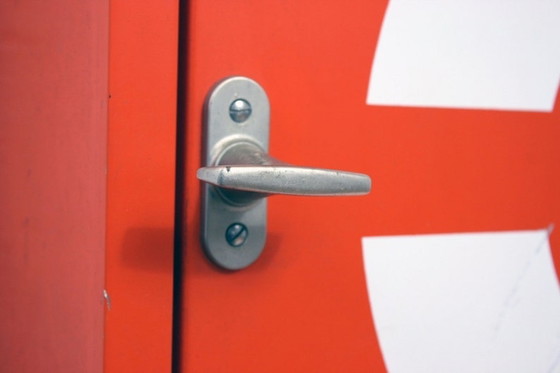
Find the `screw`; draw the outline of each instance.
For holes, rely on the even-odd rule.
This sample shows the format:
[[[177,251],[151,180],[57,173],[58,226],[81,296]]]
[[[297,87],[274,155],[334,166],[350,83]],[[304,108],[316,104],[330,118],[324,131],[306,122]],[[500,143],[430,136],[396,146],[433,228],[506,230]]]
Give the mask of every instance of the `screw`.
[[[237,123],[241,123],[246,121],[250,116],[252,112],[251,106],[249,102],[243,99],[237,99],[230,104],[229,112],[231,119]]]
[[[243,245],[246,241],[248,236],[248,230],[246,226],[240,223],[232,223],[227,229],[225,234],[226,240],[230,246],[235,247],[239,247]]]

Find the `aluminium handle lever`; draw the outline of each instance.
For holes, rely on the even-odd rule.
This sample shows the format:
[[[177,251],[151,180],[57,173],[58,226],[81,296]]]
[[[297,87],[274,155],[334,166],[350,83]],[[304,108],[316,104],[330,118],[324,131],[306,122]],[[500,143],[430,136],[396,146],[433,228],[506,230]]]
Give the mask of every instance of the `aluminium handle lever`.
[[[332,196],[361,195],[369,193],[371,186],[371,179],[364,174],[335,170],[294,166],[277,160],[271,157],[255,145],[244,143],[231,146],[221,158],[219,165],[200,168],[197,173],[198,179],[220,188],[257,193],[262,197],[274,194],[315,196]]]
[[[231,77],[220,82],[210,90],[205,106],[202,167],[197,171],[197,176],[202,182],[201,225],[201,238],[205,254],[213,263],[224,269],[235,270],[247,267],[260,256],[266,242],[267,196],[274,194],[330,196],[367,194],[371,187],[371,179],[366,175],[342,171],[292,166],[268,156],[270,113],[270,105],[265,91],[257,82],[245,77]]]
[[[296,167],[292,166],[276,166],[272,165],[264,166],[233,165],[229,166],[204,167],[198,170],[197,176],[200,180],[222,188],[243,191],[260,193],[265,195],[278,194],[290,195],[323,196],[363,195],[369,193],[371,186],[371,181],[366,175],[348,172],[325,169]]]

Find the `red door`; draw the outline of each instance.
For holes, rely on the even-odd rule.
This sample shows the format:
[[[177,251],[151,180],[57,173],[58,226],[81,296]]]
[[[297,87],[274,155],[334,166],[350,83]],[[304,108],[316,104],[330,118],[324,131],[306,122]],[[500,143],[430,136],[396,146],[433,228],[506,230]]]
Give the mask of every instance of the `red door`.
[[[558,6],[551,1],[524,5],[522,1],[501,10],[497,2],[467,4],[459,9],[433,1],[416,8],[405,8],[414,2],[333,2],[263,1],[243,3],[195,0],[183,2],[179,18],[177,2],[101,3],[65,4],[4,6],[2,111],[4,148],[0,152],[5,180],[2,187],[3,297],[3,365],[21,371],[74,369],[88,371],[170,371],[173,351],[177,372],[391,371],[374,303],[372,307],[365,246],[381,237],[432,237],[465,232],[545,231],[558,223],[560,212],[558,68]],[[222,270],[205,258],[200,241],[201,185],[195,174],[202,163],[203,111],[205,97],[218,80],[235,75],[248,76],[263,85],[272,108],[270,154],[289,163],[362,172],[374,178],[373,192],[366,197],[317,198],[276,196],[269,198],[266,245],[263,254],[251,265],[239,271]],[[179,202],[176,216],[180,235],[177,266],[173,267],[177,45],[179,35]],[[482,89],[472,70],[447,71],[439,58],[453,52],[457,66],[485,69],[484,56],[495,54],[492,81],[510,89]],[[487,36],[477,27],[471,30],[478,40],[458,48],[437,38],[439,34],[451,34],[477,17],[486,18],[495,31]],[[557,235],[551,229],[535,250],[538,254],[550,242],[549,275],[560,267]],[[397,96],[379,96],[371,64]],[[497,103],[500,98],[543,98],[533,89],[548,86],[548,100]],[[547,372],[559,370],[558,344],[549,345]],[[483,278],[490,287],[502,280],[509,256],[500,268]],[[491,36],[503,41],[477,55],[466,46],[486,45]],[[438,265],[417,255],[420,270],[438,272]],[[518,309],[521,301],[513,291],[503,312]],[[479,90],[451,85],[458,75]],[[427,311],[411,305],[402,308],[410,316]],[[442,32],[426,37],[426,31],[445,24]],[[543,324],[540,318],[532,318],[529,329]],[[419,43],[399,44],[404,36]],[[518,278],[529,278],[526,264]],[[466,91],[470,104],[458,102]],[[391,54],[407,58],[382,60]],[[415,70],[425,77],[409,79]],[[517,59],[504,53],[518,50]],[[446,357],[441,349],[431,355]]]
[[[182,227],[183,264],[180,314],[179,365],[186,372],[300,372],[385,371],[385,367],[373,322],[366,287],[361,240],[364,236],[540,229],[560,220],[559,172],[560,136],[558,102],[551,112],[480,109],[366,105],[371,68],[387,3],[366,1],[342,2],[261,1],[257,2],[191,1],[183,15],[187,21],[181,45],[183,52],[182,104],[187,108],[180,123],[184,126],[184,211]],[[195,174],[201,163],[204,101],[213,84],[233,74],[247,76],[262,84],[271,102],[270,154],[290,163],[363,172],[373,177],[372,193],[364,197],[316,198],[273,196],[268,201],[268,236],[263,255],[247,269],[231,272],[220,270],[205,257],[200,242],[201,185]],[[550,237],[558,268],[558,235]]]

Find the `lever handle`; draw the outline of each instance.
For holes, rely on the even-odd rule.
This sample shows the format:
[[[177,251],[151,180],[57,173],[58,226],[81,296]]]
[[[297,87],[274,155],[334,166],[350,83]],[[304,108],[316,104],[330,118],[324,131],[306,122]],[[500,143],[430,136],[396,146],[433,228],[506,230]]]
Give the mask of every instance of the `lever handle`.
[[[267,231],[267,197],[274,194],[332,196],[368,194],[371,187],[371,179],[366,175],[341,171],[299,167],[284,163],[268,155],[270,119],[270,104],[265,91],[257,82],[246,77],[237,76],[221,80],[209,91],[205,106],[202,163],[196,177],[204,182],[202,186],[201,217],[201,239],[206,256],[219,267],[230,270],[237,270],[247,267],[259,257],[265,246]]]
[[[363,174],[334,170],[293,166],[276,160],[252,144],[242,143],[229,148],[225,152],[217,166],[203,167],[197,171],[198,179],[224,189],[258,193],[263,197],[274,194],[317,196],[330,196],[361,195],[369,193],[371,186],[371,180],[369,176]]]

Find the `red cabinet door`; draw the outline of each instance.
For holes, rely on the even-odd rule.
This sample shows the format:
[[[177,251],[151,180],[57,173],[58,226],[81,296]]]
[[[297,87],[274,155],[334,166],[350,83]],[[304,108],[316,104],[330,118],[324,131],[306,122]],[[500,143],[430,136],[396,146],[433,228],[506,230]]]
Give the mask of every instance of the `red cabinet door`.
[[[365,104],[371,68],[387,2],[337,2],[268,1],[245,2],[192,0],[184,11],[182,78],[180,85],[184,114],[181,120],[184,141],[182,247],[183,251],[177,347],[179,367],[185,372],[302,372],[385,371],[385,367],[371,315],[363,267],[361,238],[365,236],[533,229],[542,228],[560,220],[560,136],[558,99],[552,112],[383,106]],[[268,240],[262,255],[251,267],[235,272],[221,271],[205,258],[199,238],[201,187],[195,173],[201,162],[203,107],[206,95],[217,81],[236,74],[253,78],[265,88],[271,102],[270,153],[290,163],[365,172],[373,178],[373,191],[365,197],[315,198],[275,196],[268,199]],[[558,235],[551,235],[551,241],[558,269]]]

